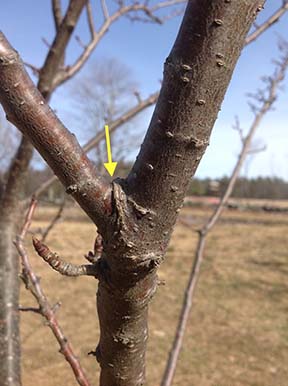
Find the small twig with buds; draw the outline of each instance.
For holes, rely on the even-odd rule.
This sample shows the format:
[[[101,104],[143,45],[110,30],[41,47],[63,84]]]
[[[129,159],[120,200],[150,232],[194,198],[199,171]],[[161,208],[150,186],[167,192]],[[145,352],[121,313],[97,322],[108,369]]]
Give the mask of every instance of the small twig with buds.
[[[65,261],[56,253],[51,252],[48,246],[43,243],[35,237],[33,237],[33,245],[35,249],[39,256],[43,258],[43,260],[47,262],[52,268],[61,274],[67,276],[74,276],[74,277],[83,275],[87,275],[91,276],[98,277],[99,269],[99,265],[94,263],[95,264],[81,265],[76,265]]]

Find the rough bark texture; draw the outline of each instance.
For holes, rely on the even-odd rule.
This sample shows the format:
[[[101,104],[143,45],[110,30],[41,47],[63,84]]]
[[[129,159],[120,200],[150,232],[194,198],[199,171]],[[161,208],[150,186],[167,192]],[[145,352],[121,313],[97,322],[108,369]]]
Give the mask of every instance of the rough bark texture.
[[[0,99],[9,117],[25,135],[29,136],[35,145],[71,193],[98,226],[103,239],[103,251],[100,262],[99,281],[97,304],[101,330],[100,341],[95,353],[101,367],[100,386],[139,386],[145,384],[145,356],[147,336],[147,322],[148,304],[156,289],[157,283],[156,269],[163,259],[177,215],[181,207],[187,186],[208,144],[211,131],[249,28],[263,1],[247,0],[236,2],[225,0],[189,0],[182,25],[173,48],[165,63],[163,85],[150,126],[138,157],[127,180],[116,179],[110,187],[96,176],[75,140],[54,116],[26,78],[24,87],[15,88],[3,74],[7,71],[15,71],[25,78],[19,59],[14,56],[11,63],[0,61]],[[24,102],[21,106],[21,96]]]
[[[0,386],[16,386],[21,385],[20,362],[19,314],[18,309],[19,297],[19,289],[18,274],[19,270],[18,257],[13,242],[17,233],[18,215],[21,211],[21,201],[29,164],[32,157],[33,150],[33,146],[28,138],[23,137],[16,155],[12,161],[8,174],[7,182],[2,196],[0,199],[0,241]],[[53,81],[63,60],[65,50],[81,12],[87,0],[71,0],[64,19],[59,26],[55,39],[50,49],[41,71],[38,84],[38,89],[48,101],[54,88]],[[1,45],[4,50],[0,56],[0,66],[9,67],[9,59],[5,61],[3,57],[5,50],[5,46],[1,40]],[[17,80],[12,73],[11,86],[17,88]],[[19,106],[22,106],[22,100],[18,100]]]
[[[2,337],[6,337],[6,341],[1,339],[0,354],[0,379],[4,379],[1,385],[6,386],[19,385],[21,381],[20,376],[20,359],[19,324],[18,301],[19,284],[18,277],[18,257],[13,244],[13,240],[15,233],[15,221],[9,221],[1,216],[0,225],[0,252],[4,250],[6,259],[0,259],[0,286],[1,290],[0,303],[0,333]]]

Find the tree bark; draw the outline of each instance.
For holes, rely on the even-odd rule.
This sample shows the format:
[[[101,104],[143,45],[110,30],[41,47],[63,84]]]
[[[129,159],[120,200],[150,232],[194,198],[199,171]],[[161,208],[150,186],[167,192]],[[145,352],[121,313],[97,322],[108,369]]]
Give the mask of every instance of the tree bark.
[[[18,276],[19,269],[18,264],[18,257],[13,244],[13,240],[15,235],[15,219],[11,220],[6,218],[2,215],[0,222],[0,255],[5,252],[5,259],[0,258],[0,284],[1,288],[0,305],[0,333],[1,337],[0,354],[0,384],[4,386],[21,385],[20,364],[19,317],[18,306],[19,281]]]
[[[29,164],[33,154],[33,147],[28,137],[23,136],[18,150],[11,164],[8,174],[6,186],[0,201],[0,327],[0,386],[21,386],[20,348],[19,325],[19,314],[18,310],[19,298],[19,283],[18,276],[19,270],[18,255],[13,244],[16,235],[18,230],[18,216],[21,211],[21,202]],[[68,7],[65,17],[59,27],[57,34],[48,54],[41,71],[38,84],[38,88],[46,100],[49,100],[52,92],[54,88],[53,81],[63,60],[65,50],[81,12],[86,3],[86,0],[71,0]],[[9,67],[9,59],[3,62],[2,52],[0,59],[1,65]],[[16,90],[18,86],[16,78],[9,78]],[[1,40],[2,49],[6,49],[3,41]],[[21,107],[22,99],[19,104]]]
[[[20,72],[20,64],[11,63],[10,70],[0,65],[0,101],[9,117],[24,134],[28,136],[70,192],[98,227],[103,239],[103,253],[101,257],[97,298],[97,306],[101,328],[100,341],[95,353],[101,367],[100,386],[139,386],[145,384],[145,355],[148,330],[147,325],[148,304],[157,287],[157,268],[163,259],[177,215],[182,205],[187,186],[199,163],[209,142],[209,137],[248,31],[257,13],[264,1],[248,0],[236,2],[225,0],[190,0],[175,44],[165,63],[163,84],[151,123],[137,159],[127,179],[116,179],[110,186],[98,177],[82,154],[80,147],[43,102],[31,83],[27,81],[18,93],[5,76],[5,71]],[[25,103],[25,109],[19,107],[20,96]],[[0,59],[2,54],[0,45]]]

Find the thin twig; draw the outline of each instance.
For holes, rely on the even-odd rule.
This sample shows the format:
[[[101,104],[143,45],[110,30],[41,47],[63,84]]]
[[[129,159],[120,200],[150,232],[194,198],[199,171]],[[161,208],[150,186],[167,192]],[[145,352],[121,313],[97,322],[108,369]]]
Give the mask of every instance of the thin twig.
[[[85,49],[86,48],[86,44],[82,41],[80,36],[78,34],[77,36],[76,34],[75,39],[81,48]]]
[[[48,235],[56,224],[59,222],[62,216],[63,211],[65,206],[65,201],[64,199],[58,210],[55,216],[50,223],[42,233],[41,241],[44,243]]]
[[[105,20],[108,20],[109,18],[109,14],[107,6],[106,0],[101,0],[101,6],[103,14]]]
[[[276,99],[276,92],[285,75],[288,64],[288,49],[287,52],[283,57],[280,65],[277,69],[273,77],[270,78],[270,84],[266,98],[262,101],[262,105],[255,116],[252,124],[246,137],[243,142],[242,148],[225,192],[221,199],[219,204],[205,225],[198,232],[199,236],[193,263],[186,288],[181,311],[175,336],[161,384],[161,386],[171,386],[176,369],[178,359],[183,343],[184,336],[188,320],[193,303],[194,295],[199,276],[200,268],[203,260],[207,234],[210,232],[220,217],[231,195],[238,177],[244,161],[249,151],[252,139],[264,116],[270,110]]]
[[[240,125],[239,117],[237,116],[235,116],[235,124],[231,127],[238,132],[242,145],[244,143],[245,137],[243,133],[243,130]]]
[[[247,151],[247,154],[250,155],[259,153],[264,151],[267,150],[267,146],[265,145],[261,146],[263,147],[256,148],[252,148]]]
[[[22,312],[31,312],[39,314],[43,315],[42,314],[40,308],[32,307],[24,307],[20,305],[19,304],[18,310]]]
[[[39,76],[40,70],[39,68],[27,62],[23,62],[25,66],[31,70],[32,70],[33,74],[33,75],[38,76]]]
[[[152,7],[151,8],[151,12],[154,12],[160,9],[161,9],[173,6],[180,4],[186,3],[186,0],[166,0],[168,1],[163,1],[156,4]]]
[[[94,39],[97,33],[95,27],[93,19],[93,15],[91,3],[90,1],[87,1],[86,7],[87,13],[87,21],[90,33],[91,39]]]
[[[288,2],[284,0],[280,8],[264,22],[261,25],[257,26],[256,30],[254,32],[247,36],[245,43],[245,45],[247,45],[254,41],[264,32],[268,29],[275,23],[279,21],[279,20],[285,13],[288,9]]]
[[[81,365],[75,354],[73,349],[63,332],[55,315],[55,310],[51,307],[47,298],[43,291],[39,280],[32,269],[27,252],[23,244],[25,236],[30,226],[37,203],[37,201],[33,198],[26,216],[25,221],[20,234],[16,237],[15,245],[19,253],[23,269],[22,276],[28,290],[29,289],[39,305],[39,311],[47,321],[47,325],[49,326],[58,342],[60,346],[60,351],[70,365],[77,381],[80,386],[91,386]]]

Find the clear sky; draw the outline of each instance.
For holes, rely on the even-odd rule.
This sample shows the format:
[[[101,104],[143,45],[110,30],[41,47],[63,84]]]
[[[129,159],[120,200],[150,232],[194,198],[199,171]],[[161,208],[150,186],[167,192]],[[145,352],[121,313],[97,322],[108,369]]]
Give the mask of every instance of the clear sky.
[[[212,135],[209,147],[197,172],[197,177],[220,177],[230,173],[240,148],[239,135],[232,128],[235,115],[239,116],[242,128],[247,131],[253,117],[247,104],[247,93],[252,92],[261,86],[261,76],[273,73],[272,59],[278,57],[277,42],[279,36],[287,37],[288,17],[288,13],[267,32],[254,43],[245,48],[239,61]],[[162,77],[163,63],[171,48],[181,21],[180,16],[168,21],[162,26],[136,22],[132,23],[124,18],[113,25],[91,57],[91,61],[103,60],[103,58],[116,58],[128,66],[138,83],[141,94],[144,97],[155,91],[159,86],[159,81]],[[2,2],[0,16],[0,28],[21,55],[23,60],[38,66],[42,65],[47,49],[43,39],[51,42],[54,35],[54,28],[51,10],[50,0],[11,0]],[[261,175],[278,176],[288,180],[288,170],[287,125],[288,119],[287,88],[279,94],[274,111],[270,112],[264,119],[257,135],[256,143],[267,146],[267,150],[256,155],[246,165],[243,172],[250,177]],[[71,87],[67,85],[57,90],[52,99],[51,103],[70,130],[77,133],[72,115]],[[258,23],[265,19],[281,4],[282,0],[267,0],[265,9],[260,15]],[[137,122],[137,130],[142,138],[147,127],[152,112],[150,108]],[[74,39],[68,49],[66,60],[71,63],[82,50]],[[88,34],[85,15],[82,15],[77,31],[83,41],[88,41]],[[97,5],[95,9],[95,22],[98,27],[101,22],[99,19],[100,11]],[[139,151],[134,149],[131,153],[130,160]],[[113,7],[113,3],[108,0],[107,5]],[[79,75],[85,74],[85,68]],[[66,0],[62,4],[68,4]]]

